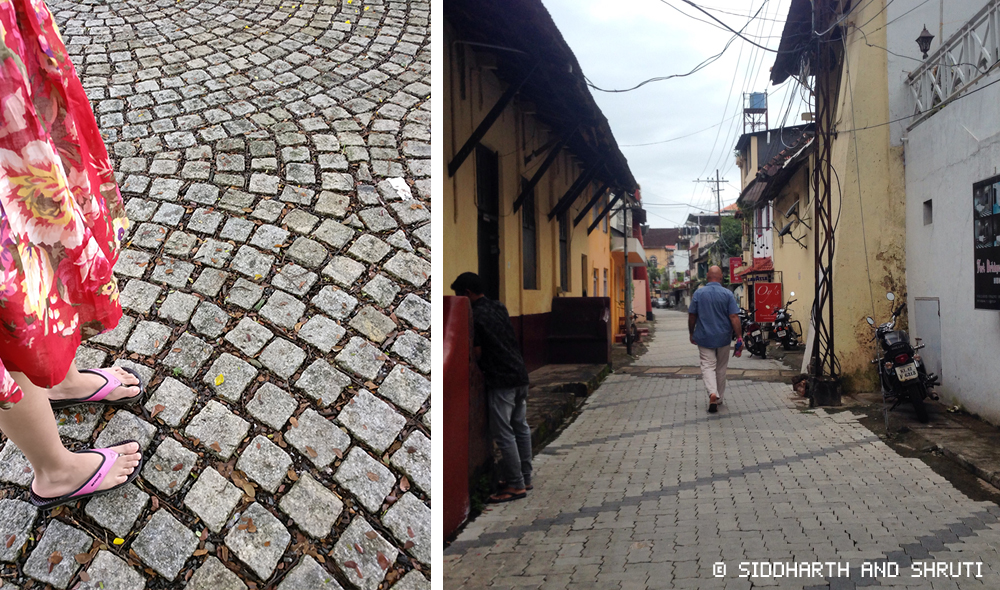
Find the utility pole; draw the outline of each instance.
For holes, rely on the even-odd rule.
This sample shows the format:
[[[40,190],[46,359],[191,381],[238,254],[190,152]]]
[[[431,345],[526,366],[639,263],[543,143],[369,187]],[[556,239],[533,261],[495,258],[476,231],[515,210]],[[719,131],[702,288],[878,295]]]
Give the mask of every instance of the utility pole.
[[[626,345],[626,352],[630,357],[632,353],[632,344],[631,331],[632,323],[631,314],[632,306],[630,285],[631,283],[631,268],[629,264],[628,253],[628,244],[630,224],[629,221],[630,203],[626,193],[622,209],[623,225],[624,271],[623,284],[625,292],[624,294],[625,308],[625,328],[624,341]]]
[[[717,169],[715,179],[708,178],[703,180],[699,179],[694,180],[694,182],[699,182],[714,183],[715,187],[712,189],[715,194],[717,202],[717,209],[719,221],[718,229],[719,239],[721,241],[721,226],[722,224],[721,219],[722,215],[721,202],[721,184],[729,181],[725,179],[720,179],[719,170]],[[716,248],[716,252],[718,255],[718,248]],[[721,260],[717,261],[721,263]]]
[[[811,405],[840,405],[839,362],[836,357],[834,336],[833,275],[834,227],[832,212],[831,165],[836,91],[840,70],[831,39],[835,27],[830,25],[835,13],[832,0],[813,0],[813,55],[814,64],[810,64],[815,75],[816,114],[815,119],[817,147],[812,176],[812,188],[815,196],[814,203],[815,293],[813,316],[815,335],[810,353],[810,387]],[[822,35],[815,31],[826,31]]]

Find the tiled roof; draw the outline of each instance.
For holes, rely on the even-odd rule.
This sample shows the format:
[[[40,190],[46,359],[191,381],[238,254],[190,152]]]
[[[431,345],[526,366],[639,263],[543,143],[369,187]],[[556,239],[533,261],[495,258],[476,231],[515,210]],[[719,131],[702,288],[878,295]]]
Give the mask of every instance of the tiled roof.
[[[663,248],[676,245],[680,232],[680,228],[652,228],[647,230],[644,236],[644,247],[648,249]]]
[[[736,276],[743,276],[749,273],[764,272],[769,272],[774,270],[772,258],[768,257],[763,258],[754,258],[752,264],[742,268],[736,272]]]

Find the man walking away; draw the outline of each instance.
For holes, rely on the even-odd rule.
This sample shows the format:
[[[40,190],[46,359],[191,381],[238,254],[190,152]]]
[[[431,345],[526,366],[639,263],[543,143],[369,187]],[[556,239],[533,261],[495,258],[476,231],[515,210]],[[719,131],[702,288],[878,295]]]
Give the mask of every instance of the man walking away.
[[[698,345],[703,380],[709,395],[709,413],[715,413],[724,393],[731,338],[734,331],[737,337],[735,356],[740,356],[742,348],[742,333],[738,314],[739,308],[733,294],[721,285],[722,271],[719,266],[713,266],[708,269],[707,277],[708,283],[694,293],[689,310],[689,331],[691,343]]]
[[[482,281],[476,273],[467,272],[460,275],[451,286],[457,296],[466,296],[471,300],[474,324],[474,349],[478,363],[484,375],[489,405],[489,419],[491,433],[502,455],[501,468],[503,479],[500,491],[488,498],[491,503],[507,502],[525,497],[527,490],[531,489],[532,464],[531,433],[526,421],[526,403],[529,387],[528,373],[519,350],[507,309],[501,302],[485,297]]]

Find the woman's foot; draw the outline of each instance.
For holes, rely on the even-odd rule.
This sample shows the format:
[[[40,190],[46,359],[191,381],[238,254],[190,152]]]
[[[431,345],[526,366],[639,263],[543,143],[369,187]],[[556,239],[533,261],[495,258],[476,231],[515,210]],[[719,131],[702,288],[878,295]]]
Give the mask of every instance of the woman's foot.
[[[53,473],[36,473],[30,488],[36,495],[45,498],[58,498],[77,491],[93,477],[103,465],[104,457],[96,452],[81,452],[73,454],[71,461],[67,461],[65,468]],[[94,491],[103,491],[124,483],[139,464],[141,457],[139,446],[135,441],[109,448],[119,454],[107,475]]]
[[[47,390],[50,401],[59,401],[69,399],[85,399],[94,394],[107,384],[107,380],[99,373],[87,371],[82,372],[77,369],[75,363],[71,367],[65,379],[60,383]],[[111,374],[123,384],[111,391],[102,401],[115,401],[138,396],[140,393],[139,380],[132,374],[119,367],[110,367],[104,370]]]

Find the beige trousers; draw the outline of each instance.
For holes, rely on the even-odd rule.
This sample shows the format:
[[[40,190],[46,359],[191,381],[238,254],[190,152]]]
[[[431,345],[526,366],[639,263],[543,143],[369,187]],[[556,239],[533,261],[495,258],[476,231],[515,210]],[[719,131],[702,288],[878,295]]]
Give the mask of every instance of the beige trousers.
[[[713,349],[699,346],[700,367],[703,375],[703,380],[709,396],[714,393],[721,399],[725,390],[726,380],[726,373],[728,365],[731,346],[727,346]]]

